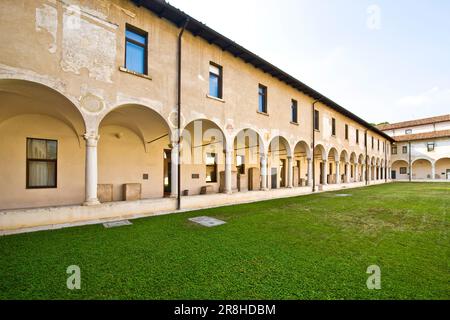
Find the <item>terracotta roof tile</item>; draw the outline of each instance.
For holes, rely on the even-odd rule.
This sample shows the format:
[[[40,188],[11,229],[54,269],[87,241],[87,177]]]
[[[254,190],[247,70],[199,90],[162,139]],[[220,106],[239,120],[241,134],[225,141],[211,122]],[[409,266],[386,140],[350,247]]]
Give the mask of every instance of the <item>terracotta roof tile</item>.
[[[446,137],[450,137],[450,130],[440,130],[442,131],[426,132],[427,133],[412,134],[404,135],[393,137],[396,142],[412,141],[417,140],[424,140],[436,138]]]
[[[388,130],[402,128],[415,126],[422,125],[437,123],[446,121],[450,121],[450,114],[439,116],[433,117],[420,119],[390,124],[381,125],[377,126],[377,128],[383,131]]]

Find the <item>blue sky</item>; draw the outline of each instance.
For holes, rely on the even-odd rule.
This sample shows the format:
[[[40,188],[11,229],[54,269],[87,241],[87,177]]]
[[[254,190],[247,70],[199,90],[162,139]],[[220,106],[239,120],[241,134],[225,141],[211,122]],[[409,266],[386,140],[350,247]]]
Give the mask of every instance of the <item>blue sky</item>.
[[[384,0],[380,1],[352,0],[207,0],[169,0],[170,3],[274,64],[366,120],[370,122],[393,122],[450,113],[450,0]]]

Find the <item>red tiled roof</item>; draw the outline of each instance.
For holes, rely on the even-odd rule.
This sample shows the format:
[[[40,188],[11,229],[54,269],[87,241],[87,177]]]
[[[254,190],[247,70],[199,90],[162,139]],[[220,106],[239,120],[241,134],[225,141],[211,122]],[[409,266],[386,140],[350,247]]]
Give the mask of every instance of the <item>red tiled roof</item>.
[[[401,122],[397,123],[381,125],[375,126],[379,129],[383,131],[388,130],[415,126],[422,125],[437,123],[441,122],[450,121],[450,114],[439,116],[433,117],[420,119]]]
[[[450,137],[450,130],[440,130],[442,131],[426,132],[427,133],[412,134],[404,135],[393,137],[396,142],[401,142],[419,140],[424,140],[436,138],[446,137]]]

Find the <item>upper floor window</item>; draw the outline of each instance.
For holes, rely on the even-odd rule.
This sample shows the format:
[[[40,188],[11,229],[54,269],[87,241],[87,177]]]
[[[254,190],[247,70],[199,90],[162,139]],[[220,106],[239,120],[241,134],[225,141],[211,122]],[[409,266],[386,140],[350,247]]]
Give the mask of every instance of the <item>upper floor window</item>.
[[[318,110],[314,110],[314,129],[316,130],[320,130],[320,114]]]
[[[405,154],[408,152],[408,147],[407,146],[403,146],[402,149],[402,153]]]
[[[345,124],[345,139],[348,140],[349,138],[349,128],[347,124]]]
[[[216,98],[222,99],[223,95],[222,94],[222,67],[218,65],[211,62],[209,68],[209,95]]]
[[[258,89],[259,94],[258,107],[258,111],[262,113],[267,113],[267,87],[264,87],[266,86],[260,84]]]
[[[392,155],[396,155],[397,153],[397,146],[392,146],[392,150],[391,151]]]
[[[334,118],[332,118],[332,124],[331,122],[332,126],[331,125],[332,132],[332,136],[335,136],[336,134],[336,119]]]
[[[292,100],[291,107],[291,122],[296,123],[298,123],[298,104],[296,100]]]
[[[429,142],[431,143],[427,143],[427,148],[428,152],[430,152],[434,151],[435,147],[435,143],[433,142]]]
[[[374,138],[372,135],[371,140],[371,146],[373,150],[374,148]]]
[[[147,74],[147,33],[128,25],[126,27],[126,37],[125,60],[125,68],[131,71],[142,74]]]
[[[360,130],[356,129],[356,143],[359,144],[359,131]]]
[[[405,132],[405,134],[412,134],[412,129],[406,129]]]
[[[367,147],[367,132],[365,132],[364,135],[364,146]]]
[[[379,152],[380,148],[380,141],[381,140],[377,139],[377,149]]]
[[[33,188],[56,188],[57,184],[57,140],[51,140],[27,138],[27,169],[26,167],[27,176],[26,187],[30,189]]]

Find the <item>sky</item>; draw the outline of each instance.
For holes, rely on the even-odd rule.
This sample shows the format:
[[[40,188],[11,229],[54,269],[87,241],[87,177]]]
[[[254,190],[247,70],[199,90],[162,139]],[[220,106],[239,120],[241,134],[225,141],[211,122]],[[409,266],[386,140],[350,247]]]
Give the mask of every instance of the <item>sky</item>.
[[[377,1],[353,0],[169,0],[171,4],[265,59],[367,121],[372,123],[395,122],[450,113],[450,0],[381,0]]]

